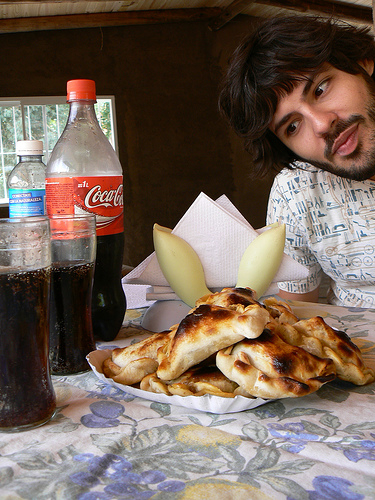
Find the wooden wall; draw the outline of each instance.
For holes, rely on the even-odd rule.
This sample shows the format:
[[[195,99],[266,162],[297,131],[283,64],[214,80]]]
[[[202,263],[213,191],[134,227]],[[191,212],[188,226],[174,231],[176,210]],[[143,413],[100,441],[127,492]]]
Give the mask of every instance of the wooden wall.
[[[4,97],[43,95],[64,95],[68,78],[90,78],[96,81],[98,94],[115,96],[117,118],[119,153],[124,172],[125,208],[125,246],[124,263],[135,266],[152,252],[152,227],[154,222],[171,227],[175,225],[201,191],[213,198],[225,193],[255,228],[264,224],[270,180],[251,182],[247,177],[252,159],[243,151],[242,144],[232,133],[219,115],[217,107],[218,87],[230,53],[252,24],[251,18],[240,17],[220,30],[212,33],[206,22],[179,23],[138,26],[47,31],[0,35],[0,56],[3,70],[0,77],[0,94]]]

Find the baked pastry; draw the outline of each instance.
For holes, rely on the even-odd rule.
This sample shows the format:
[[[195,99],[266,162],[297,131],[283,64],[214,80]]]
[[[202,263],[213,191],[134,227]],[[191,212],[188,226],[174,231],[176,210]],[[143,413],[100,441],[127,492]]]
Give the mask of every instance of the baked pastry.
[[[239,395],[252,398],[257,397],[268,399],[305,396],[317,390],[323,385],[337,377],[361,386],[375,380],[375,372],[365,366],[360,350],[345,333],[331,328],[320,316],[300,321],[288,303],[272,297],[265,299],[263,305],[255,300],[253,291],[248,288],[225,288],[221,291],[201,298],[181,323],[164,332],[151,334],[148,338],[125,348],[114,349],[110,358],[105,360],[102,368],[105,375],[122,384],[131,385],[139,383],[142,390],[182,396],[212,394],[223,397],[232,397]]]
[[[263,306],[253,299],[254,292],[250,289],[229,289],[207,296],[207,300],[230,304],[230,308],[212,305],[199,306],[193,309],[180,325],[173,325],[169,331],[154,334],[142,341],[130,346],[113,350],[110,358],[106,359],[102,366],[103,374],[119,383],[130,385],[140,382],[147,375],[153,373],[158,369],[159,361],[164,359],[171,354],[170,360],[163,363],[160,373],[167,380],[174,379],[180,375],[188,368],[216,353],[218,349],[225,347],[242,339],[246,336],[253,336],[260,335],[264,326],[270,318],[269,314]],[[178,358],[182,358],[183,366],[179,371],[171,370],[173,364],[175,369]],[[184,348],[195,356],[185,356]],[[157,357],[157,352],[160,347],[164,348]],[[173,349],[170,343],[173,339]],[[247,310],[245,306],[252,306]]]
[[[270,321],[270,316],[266,309],[256,302],[245,307],[239,304],[234,309],[208,304],[201,304],[189,313],[172,332],[170,341],[158,350],[157,358],[159,365],[157,371],[158,378],[162,380],[172,380],[178,377],[189,368],[200,363],[214,353],[245,338],[255,338],[261,334],[265,326]]]
[[[239,304],[245,307],[251,304],[256,304],[261,305],[255,300],[256,292],[250,288],[245,288],[227,287],[218,292],[214,293],[203,297],[197,300],[196,307],[202,304],[210,304],[230,308],[236,308]]]
[[[117,348],[112,351],[111,356],[104,361],[102,367],[103,374],[107,377],[112,379],[116,382],[127,385],[131,385],[141,381],[147,374],[155,372],[158,366],[157,357],[157,350],[171,339],[172,332],[168,330],[160,333],[155,333],[143,340],[135,344],[122,348]]]
[[[332,359],[335,365],[338,378],[359,385],[363,385],[371,382],[375,380],[375,375],[374,370],[365,366],[360,349],[354,343],[345,332],[331,328],[321,317],[317,316],[309,319],[299,321],[291,325],[279,323],[276,328],[278,333],[281,337],[285,341],[292,345],[301,347],[308,352],[317,356]]]
[[[338,378],[358,385],[362,385],[373,382],[375,378],[374,370],[365,366],[360,349],[355,344],[345,332],[332,328],[319,316],[304,320],[299,320],[294,314],[290,305],[273,297],[263,300],[267,309],[276,322],[277,328],[277,332],[284,341],[292,345],[301,347],[310,353],[319,357],[332,359],[335,364]]]
[[[140,383],[140,388],[147,391],[163,393],[167,395],[171,395],[190,396],[190,395],[199,396],[206,394],[210,394],[223,397],[234,397],[238,384],[228,379],[216,366],[199,365],[191,368],[175,380],[167,381],[160,380],[155,373],[146,376]]]
[[[325,383],[335,379],[336,371],[333,361],[329,359],[322,359],[309,353],[301,348],[293,346],[285,342],[277,335],[274,323],[269,323],[261,336],[255,339],[246,339],[217,353],[216,360],[217,367],[230,379],[234,381],[244,390],[253,396],[267,399],[305,396],[317,390]]]
[[[277,319],[279,323],[284,323],[293,324],[300,320],[293,312],[291,307],[288,303],[278,300],[274,297],[270,297],[264,300],[264,304],[267,309],[273,318]]]

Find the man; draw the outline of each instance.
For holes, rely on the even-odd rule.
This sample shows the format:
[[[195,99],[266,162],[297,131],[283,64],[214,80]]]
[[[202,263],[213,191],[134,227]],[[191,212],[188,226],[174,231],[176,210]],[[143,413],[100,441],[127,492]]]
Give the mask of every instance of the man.
[[[341,305],[364,307],[375,307],[375,84],[372,77],[374,71],[375,43],[368,29],[355,27],[335,21],[305,16],[292,16],[266,20],[244,40],[233,54],[220,96],[220,108],[234,129],[245,140],[245,148],[253,158],[253,176],[263,177],[273,170],[279,172],[274,181],[269,200],[267,222],[277,220],[286,224],[286,252],[310,269],[309,276],[305,281],[279,283],[281,297],[300,300],[317,301],[319,296],[319,284],[324,273],[332,279],[327,301]]]

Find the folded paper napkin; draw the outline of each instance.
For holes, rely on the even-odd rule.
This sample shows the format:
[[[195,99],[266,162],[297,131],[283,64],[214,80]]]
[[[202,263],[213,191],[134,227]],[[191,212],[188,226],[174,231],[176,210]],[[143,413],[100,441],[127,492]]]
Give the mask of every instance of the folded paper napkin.
[[[255,230],[224,194],[215,201],[202,192],[196,199],[177,224],[172,232],[186,241],[191,245],[199,257],[204,270],[207,287],[213,291],[220,290],[224,287],[232,287],[236,284],[239,265],[243,254],[248,246],[264,229]],[[146,284],[150,286],[146,298],[160,300],[175,299],[179,298],[172,291],[159,266],[155,252],[154,252],[123,278],[123,283],[125,287],[130,284]],[[277,273],[274,278],[272,287],[267,291],[266,295],[277,293],[277,287],[276,283],[280,281],[295,280],[306,278],[308,274],[307,268],[285,254]]]

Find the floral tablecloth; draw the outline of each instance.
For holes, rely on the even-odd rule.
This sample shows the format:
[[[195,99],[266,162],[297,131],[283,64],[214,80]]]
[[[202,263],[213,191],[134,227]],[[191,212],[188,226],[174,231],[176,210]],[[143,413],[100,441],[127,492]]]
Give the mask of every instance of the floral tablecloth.
[[[375,499],[375,383],[362,387],[336,382],[326,384],[317,393],[302,398],[277,400],[250,410],[224,415],[207,413],[139,398],[100,381],[92,371],[79,375],[53,378],[57,397],[58,410],[53,420],[40,428],[13,434],[0,433],[0,499],[78,499],[83,500],[106,499],[159,500],[206,499],[308,499],[312,500]],[[363,351],[367,364],[375,368],[375,310],[351,309],[321,304],[295,303],[291,304],[300,318],[321,315],[332,326],[346,331]],[[137,317],[143,311],[129,311],[127,325],[113,343],[100,343],[97,348],[109,348],[129,341],[129,331],[137,337]]]

